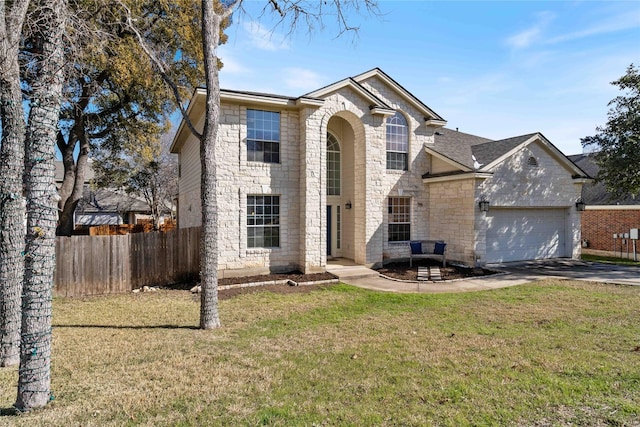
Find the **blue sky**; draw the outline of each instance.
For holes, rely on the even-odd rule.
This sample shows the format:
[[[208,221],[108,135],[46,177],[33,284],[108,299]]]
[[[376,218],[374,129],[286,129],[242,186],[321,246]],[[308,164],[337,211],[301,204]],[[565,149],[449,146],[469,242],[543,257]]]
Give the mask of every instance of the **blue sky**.
[[[221,88],[297,96],[350,76],[379,67],[448,121],[447,127],[488,138],[499,139],[540,131],[565,154],[582,153],[580,138],[594,133],[596,126],[605,124],[608,110],[607,103],[620,92],[609,83],[624,74],[627,66],[633,63],[640,66],[640,2],[626,1],[463,2],[459,1],[379,1],[381,16],[366,16],[350,13],[350,19],[361,27],[357,36],[346,35],[336,39],[337,29],[331,16],[326,16],[324,29],[310,33],[303,26],[288,36],[287,29],[275,27],[268,14],[259,17],[266,1],[244,0],[245,14],[234,16],[234,24],[227,32],[230,41],[220,48],[219,54],[225,66],[220,73]]]

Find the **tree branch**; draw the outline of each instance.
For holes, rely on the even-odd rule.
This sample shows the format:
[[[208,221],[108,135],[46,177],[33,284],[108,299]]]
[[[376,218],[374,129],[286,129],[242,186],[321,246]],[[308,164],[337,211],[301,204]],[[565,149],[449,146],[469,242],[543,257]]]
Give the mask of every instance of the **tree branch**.
[[[180,94],[178,85],[169,77],[166,71],[166,68],[163,63],[148,46],[146,41],[134,24],[134,20],[132,17],[131,11],[126,5],[119,1],[120,6],[126,11],[125,17],[127,26],[138,40],[141,47],[147,56],[151,61],[163,80],[169,87],[173,94],[181,114],[189,129],[198,139],[202,139],[202,134],[196,130],[195,126],[188,115],[182,98]]]

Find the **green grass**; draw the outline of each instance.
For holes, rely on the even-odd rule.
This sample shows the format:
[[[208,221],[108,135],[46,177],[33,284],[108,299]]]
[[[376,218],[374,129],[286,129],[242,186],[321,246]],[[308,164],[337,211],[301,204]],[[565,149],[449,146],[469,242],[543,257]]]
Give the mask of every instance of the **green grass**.
[[[582,260],[619,265],[623,265],[640,266],[640,261],[635,261],[632,259],[621,258],[615,257],[603,256],[588,254],[582,254],[581,257]]]
[[[16,417],[0,417],[0,425],[162,426],[241,425],[307,426],[426,425],[637,425],[640,413],[640,288],[567,281],[545,281],[516,287],[478,293],[418,295],[381,293],[340,285],[304,294],[275,294],[263,291],[220,302],[223,328],[213,331],[197,331],[198,302],[186,292],[172,291],[83,299],[57,299],[54,303],[54,349],[52,390],[57,398],[46,409]],[[1,368],[0,373],[0,408],[9,408],[15,399],[16,368]]]

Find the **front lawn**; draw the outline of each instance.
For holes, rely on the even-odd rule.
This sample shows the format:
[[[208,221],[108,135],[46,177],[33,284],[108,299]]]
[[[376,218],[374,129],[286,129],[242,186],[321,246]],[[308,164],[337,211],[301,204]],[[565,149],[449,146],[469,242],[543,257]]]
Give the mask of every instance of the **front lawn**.
[[[197,330],[199,303],[186,291],[167,291],[81,299],[56,299],[54,305],[53,403],[43,410],[20,416],[0,416],[0,425],[112,426],[131,425],[163,426],[254,425],[302,426],[459,425],[638,425],[640,405],[640,287],[615,286],[580,282],[548,280],[521,286],[477,293],[417,295],[380,293],[342,285],[322,287],[307,293],[255,292],[220,301],[223,328],[213,331]],[[0,368],[0,408],[8,408],[14,403],[17,368]]]
[[[633,259],[604,256],[589,254],[582,254],[581,257],[582,260],[596,262],[614,264],[619,265],[623,265],[640,266],[640,261],[634,261]]]

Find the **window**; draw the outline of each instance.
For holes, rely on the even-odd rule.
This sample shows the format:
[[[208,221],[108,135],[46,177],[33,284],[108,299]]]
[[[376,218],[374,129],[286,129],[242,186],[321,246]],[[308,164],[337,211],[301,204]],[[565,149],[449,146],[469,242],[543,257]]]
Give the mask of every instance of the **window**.
[[[388,241],[392,242],[399,241],[410,241],[410,220],[411,214],[410,201],[410,197],[390,197],[388,200]]]
[[[261,247],[265,248],[272,247],[279,247],[280,228],[279,215],[279,196],[249,195],[247,198],[247,247],[252,248]]]
[[[280,159],[280,113],[275,112],[247,109],[247,160],[251,161],[271,163],[279,163]]]
[[[408,128],[406,120],[400,112],[396,112],[396,114],[387,120],[386,131],[387,169],[394,170],[408,170]]]
[[[341,187],[341,176],[340,147],[336,138],[331,134],[327,132],[327,186],[326,195],[340,195]]]

